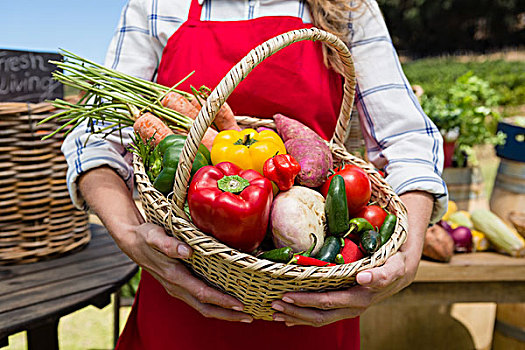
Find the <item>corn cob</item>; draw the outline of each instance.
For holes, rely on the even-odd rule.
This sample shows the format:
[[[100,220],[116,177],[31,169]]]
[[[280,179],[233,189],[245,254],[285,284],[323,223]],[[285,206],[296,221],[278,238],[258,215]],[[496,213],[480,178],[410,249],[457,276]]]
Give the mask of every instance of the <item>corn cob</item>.
[[[471,214],[471,219],[475,229],[483,232],[491,243],[497,248],[512,256],[525,256],[525,240],[517,232],[517,231],[511,228],[496,215],[489,210],[481,209],[476,209]]]

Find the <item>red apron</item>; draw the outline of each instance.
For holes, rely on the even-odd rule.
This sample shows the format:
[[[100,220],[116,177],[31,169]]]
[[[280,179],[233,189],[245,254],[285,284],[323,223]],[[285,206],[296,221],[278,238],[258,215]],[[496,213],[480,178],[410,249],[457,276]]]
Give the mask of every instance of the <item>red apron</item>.
[[[359,318],[341,321],[319,328],[304,326],[286,327],[284,323],[255,320],[250,324],[206,318],[183,302],[168,295],[162,286],[148,273],[143,271],[136,298],[126,325],[117,345],[117,349],[215,349],[213,350],[304,349],[320,348],[333,349],[359,349]],[[235,114],[269,118],[277,112],[304,122],[327,140],[333,135],[342,99],[342,78],[324,66],[320,42],[305,41],[293,44],[265,60],[250,73],[247,78],[238,85],[228,100]],[[195,69],[195,74],[180,88],[189,92],[189,85],[197,87],[205,85],[213,89],[232,67],[257,45],[275,36],[291,30],[310,27],[297,17],[281,16],[229,22],[200,20],[202,7],[198,4],[198,0],[192,0],[188,19],[169,39],[159,66],[157,82],[170,87]]]

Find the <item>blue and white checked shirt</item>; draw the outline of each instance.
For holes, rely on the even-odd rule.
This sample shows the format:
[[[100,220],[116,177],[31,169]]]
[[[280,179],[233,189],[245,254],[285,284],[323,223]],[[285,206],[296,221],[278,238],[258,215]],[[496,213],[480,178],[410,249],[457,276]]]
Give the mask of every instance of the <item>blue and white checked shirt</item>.
[[[359,12],[352,13],[351,32],[348,42],[352,53],[357,75],[357,107],[370,161],[377,167],[386,169],[388,182],[398,194],[421,189],[434,195],[435,203],[432,221],[438,220],[446,209],[448,196],[446,186],[440,175],[443,165],[442,137],[436,127],[423,112],[403,72],[384,21],[376,1],[368,0],[368,6],[361,6]],[[187,18],[191,0],[130,0],[123,10],[120,22],[108,50],[105,64],[109,67],[148,80],[154,80],[163,50],[169,38]],[[80,208],[84,207],[84,202],[77,190],[76,181],[81,172],[103,165],[109,165],[123,178],[129,188],[133,187],[131,156],[121,144],[120,135],[113,135],[105,139],[93,134],[86,140],[91,130],[85,125],[81,125],[66,138],[62,148],[69,165],[67,177],[70,194],[76,206]],[[299,16],[306,23],[311,23],[306,0],[200,0],[203,5],[201,20],[227,21],[244,20],[266,16]],[[124,130],[124,145],[129,143],[131,130]]]

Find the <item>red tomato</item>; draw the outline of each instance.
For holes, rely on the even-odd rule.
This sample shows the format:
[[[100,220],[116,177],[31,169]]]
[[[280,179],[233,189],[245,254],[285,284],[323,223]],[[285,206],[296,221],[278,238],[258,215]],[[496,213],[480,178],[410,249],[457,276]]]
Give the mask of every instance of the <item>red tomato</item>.
[[[364,208],[356,214],[356,217],[364,218],[374,227],[380,228],[384,221],[388,213],[381,207],[377,205],[369,205]]]
[[[371,195],[371,182],[366,172],[358,166],[348,164],[342,169],[337,170],[336,173],[329,177],[329,179],[325,182],[321,188],[321,192],[325,198],[331,181],[334,175],[340,175],[344,178],[349,214],[354,215],[364,207],[369,202]]]

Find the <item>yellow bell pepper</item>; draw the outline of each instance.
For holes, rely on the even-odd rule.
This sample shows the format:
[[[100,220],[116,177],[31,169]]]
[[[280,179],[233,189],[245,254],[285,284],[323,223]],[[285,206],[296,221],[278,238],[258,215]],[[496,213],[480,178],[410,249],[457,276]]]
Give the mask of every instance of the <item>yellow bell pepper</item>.
[[[286,150],[282,139],[274,132],[270,130],[264,130],[259,133],[256,130],[248,128],[240,131],[232,130],[221,131],[215,138],[211,150],[211,158],[213,165],[227,161],[233,163],[243,169],[254,169],[263,175],[263,166],[266,160],[278,154],[286,154]]]

